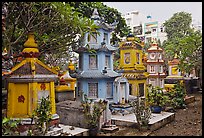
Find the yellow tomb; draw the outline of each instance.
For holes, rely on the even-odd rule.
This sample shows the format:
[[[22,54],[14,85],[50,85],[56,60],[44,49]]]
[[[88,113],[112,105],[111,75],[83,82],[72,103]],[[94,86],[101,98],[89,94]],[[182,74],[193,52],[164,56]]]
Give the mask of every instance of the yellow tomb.
[[[148,96],[147,95],[147,88],[146,86],[148,74],[146,71],[146,67],[144,66],[143,59],[144,54],[142,50],[142,49],[144,45],[139,43],[135,41],[135,37],[131,35],[127,37],[126,41],[121,42],[120,45],[120,63],[119,67],[120,71],[118,72],[122,73],[122,76],[128,79],[129,83],[129,95],[144,97]]]
[[[168,61],[168,72],[169,72],[167,77],[165,78],[165,82],[164,87],[167,92],[170,91],[171,91],[175,84],[179,83],[177,82],[183,83],[184,79],[184,78],[181,74],[181,72],[179,68],[178,67],[180,61],[179,60],[177,54],[175,54],[174,59],[172,61]]]
[[[22,52],[24,59],[24,60],[12,68],[11,72],[12,72],[8,80],[8,88],[7,117],[14,118],[30,118],[32,114],[34,109],[36,109],[36,108],[39,103],[41,98],[49,96],[51,103],[51,112],[55,117],[56,115],[55,97],[54,82],[58,76],[57,77],[57,72],[54,71],[47,66],[39,60],[38,59],[39,53],[38,46],[35,42],[34,38],[34,34],[30,32],[28,35],[28,39],[24,44],[24,48]]]
[[[65,71],[63,74],[59,74],[60,84],[57,86],[55,88],[56,101],[58,102],[68,100],[75,100],[76,96],[75,94],[76,78],[72,78],[69,73],[69,72],[70,71],[74,71],[74,66],[72,62],[70,62],[68,66],[69,70],[69,71]]]

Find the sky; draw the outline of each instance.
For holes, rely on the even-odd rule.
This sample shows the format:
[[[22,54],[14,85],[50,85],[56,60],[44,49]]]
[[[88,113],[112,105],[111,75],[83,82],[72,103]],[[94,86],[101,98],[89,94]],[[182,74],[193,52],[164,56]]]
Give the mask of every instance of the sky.
[[[169,19],[173,16],[174,13],[184,11],[192,14],[193,23],[198,24],[202,24],[202,2],[103,2],[104,4],[108,6],[116,9],[123,14],[133,11],[138,11],[145,15],[151,15],[153,20],[154,19],[162,22]]]

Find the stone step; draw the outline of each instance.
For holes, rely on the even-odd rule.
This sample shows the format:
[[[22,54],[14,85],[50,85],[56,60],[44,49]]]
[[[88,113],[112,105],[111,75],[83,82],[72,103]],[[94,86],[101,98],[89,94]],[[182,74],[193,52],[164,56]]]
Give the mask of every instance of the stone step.
[[[149,124],[147,125],[149,125],[149,129],[152,131],[157,129],[174,120],[175,118],[175,114],[173,113],[167,112],[163,112],[163,111],[159,114],[152,113]],[[137,124],[136,118],[134,114],[130,114],[122,116],[120,115],[112,115],[112,116],[111,120],[112,124],[119,126],[129,126],[129,127],[133,126]]]
[[[103,132],[106,133],[112,133],[119,130],[119,129],[120,128],[115,125],[112,125],[104,127],[100,130]]]
[[[84,128],[74,127],[76,126],[71,126],[63,124],[59,124],[59,128],[60,126],[63,130],[63,134],[65,134],[67,136],[88,136],[88,132],[89,130]]]
[[[187,96],[186,98],[185,96],[184,102],[185,100],[185,104],[187,104],[191,103],[195,101],[195,96]]]
[[[60,128],[56,127],[54,128],[53,129],[53,130],[47,132],[45,136],[60,136],[63,131],[63,128]]]

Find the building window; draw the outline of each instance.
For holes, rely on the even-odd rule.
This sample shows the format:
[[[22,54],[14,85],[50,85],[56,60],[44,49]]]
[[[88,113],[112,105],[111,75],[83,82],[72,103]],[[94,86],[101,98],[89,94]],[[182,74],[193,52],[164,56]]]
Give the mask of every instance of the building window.
[[[127,25],[130,26],[131,19],[129,18],[125,21],[127,21]]]
[[[108,44],[108,34],[106,33],[104,33],[104,37],[103,41],[107,44]]]
[[[93,43],[97,43],[97,33],[94,32],[91,36],[91,34],[88,34],[88,42]]]
[[[161,78],[160,83],[160,87],[163,88],[163,80]]]
[[[147,37],[145,38],[147,43],[151,43],[151,41],[152,37]]]
[[[159,59],[162,59],[162,54],[159,54]]]
[[[154,66],[150,66],[150,73],[154,73],[155,71],[155,70]]]
[[[107,98],[112,98],[113,96],[112,87],[112,83],[111,82],[107,82]]]
[[[125,53],[124,58],[124,63],[126,64],[130,64],[130,53]]]
[[[108,68],[110,68],[110,56],[106,55],[105,58],[105,66]]]
[[[82,70],[83,61],[81,53],[79,56],[79,69]]]
[[[89,90],[88,97],[91,98],[98,98],[98,83],[88,83],[88,92]]]
[[[97,67],[97,55],[89,55],[89,68],[92,69],[96,69]]]
[[[82,92],[81,83],[79,82],[76,84],[78,85],[77,88],[77,96],[80,97]]]
[[[140,55],[141,54],[137,53],[136,52],[137,64],[140,64]]]
[[[139,83],[139,96],[142,97],[144,96],[144,83]]]
[[[159,73],[162,73],[163,71],[163,66],[159,66]]]
[[[152,86],[155,86],[155,80],[154,79],[150,79],[149,82]]]
[[[142,35],[142,25],[138,26],[133,27],[133,34],[136,35]]]
[[[163,32],[163,27],[162,28],[161,26],[160,31]]]
[[[153,28],[152,31],[155,32],[156,32],[156,28]]]
[[[132,84],[129,84],[129,95],[132,95]]]

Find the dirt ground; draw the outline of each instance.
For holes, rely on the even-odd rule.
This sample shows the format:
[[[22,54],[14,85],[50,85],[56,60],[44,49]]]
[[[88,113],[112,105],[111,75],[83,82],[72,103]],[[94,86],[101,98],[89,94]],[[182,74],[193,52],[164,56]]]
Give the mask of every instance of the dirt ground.
[[[138,128],[124,127],[119,127],[119,130],[113,133],[109,133],[103,134],[105,133],[99,133],[98,136],[148,136],[146,135],[151,136],[202,136],[202,93],[198,93],[200,92],[192,94],[188,94],[189,96],[191,95],[195,96],[195,102],[188,104],[186,109],[177,109],[175,113],[175,120],[156,130],[152,132],[140,132],[136,129]]]

